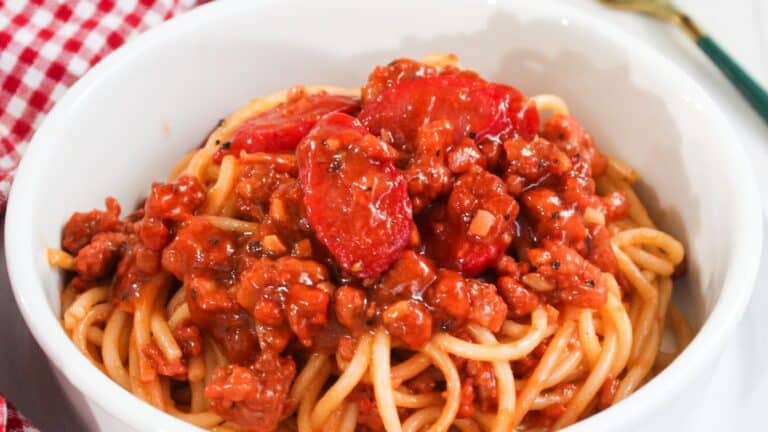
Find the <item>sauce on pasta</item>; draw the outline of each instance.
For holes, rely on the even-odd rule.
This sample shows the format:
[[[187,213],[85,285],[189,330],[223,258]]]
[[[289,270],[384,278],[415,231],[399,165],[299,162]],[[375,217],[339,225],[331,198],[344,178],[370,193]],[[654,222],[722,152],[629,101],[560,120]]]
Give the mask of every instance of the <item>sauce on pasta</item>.
[[[658,352],[667,316],[673,317],[678,352],[692,335],[670,300],[672,279],[684,259],[683,245],[656,227],[630,186],[638,177],[630,167],[601,153],[561,99],[549,94],[530,98],[511,86],[490,82],[458,66],[453,56],[432,57],[425,62],[403,59],[375,68],[361,90],[301,87],[253,101],[221,122],[202,146],[180,161],[167,182],[153,184],[143,205],[123,218],[117,201],[107,198],[106,209],[74,214],[63,228],[61,250],[49,249],[49,261],[69,272],[62,298],[63,325],[83,353],[118,384],[162,410],[210,430],[385,431],[492,431],[558,429],[621,401],[676,355]]]

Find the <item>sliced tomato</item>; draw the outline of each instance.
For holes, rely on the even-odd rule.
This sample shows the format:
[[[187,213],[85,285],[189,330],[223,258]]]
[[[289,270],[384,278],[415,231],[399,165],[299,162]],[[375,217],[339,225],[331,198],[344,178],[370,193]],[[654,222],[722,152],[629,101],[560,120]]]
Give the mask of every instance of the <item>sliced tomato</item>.
[[[215,154],[215,159],[218,163],[227,154],[239,155],[242,150],[248,153],[259,152],[282,152],[294,150],[298,144],[312,128],[322,116],[334,112],[355,113],[359,108],[359,99],[349,96],[335,95],[322,92],[313,94],[300,93],[285,102],[278,105],[247,120],[234,131],[227,148],[223,148]]]
[[[419,127],[433,120],[447,120],[452,123],[457,141],[466,136],[479,141],[485,139],[503,139],[519,135],[528,140],[532,139],[537,132],[539,124],[538,112],[533,102],[528,100],[521,92],[510,86],[485,81],[473,72],[463,71],[459,73],[431,76],[401,81],[383,91],[365,105],[358,117],[372,134],[380,135],[385,131],[392,136],[394,145],[399,149],[407,149],[414,141]]]
[[[388,268],[399,256],[408,244],[413,223],[411,204],[404,175],[393,165],[398,153],[392,147],[368,133],[358,120],[346,114],[336,113],[324,116],[297,147],[299,178],[304,194],[304,201],[308,219],[318,238],[329,250],[345,272],[360,277],[376,276]]]
[[[374,101],[379,94],[403,81],[437,75],[440,71],[438,68],[424,64],[408,58],[401,58],[395,60],[384,66],[378,66],[371,72],[366,83],[361,90],[362,105],[365,106],[369,101]]]

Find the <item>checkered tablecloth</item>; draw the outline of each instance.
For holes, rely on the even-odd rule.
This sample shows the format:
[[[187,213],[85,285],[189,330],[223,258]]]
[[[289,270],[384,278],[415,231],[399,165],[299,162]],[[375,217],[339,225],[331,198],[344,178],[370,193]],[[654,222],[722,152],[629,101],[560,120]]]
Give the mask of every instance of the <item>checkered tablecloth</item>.
[[[133,36],[199,4],[200,0],[0,0],[0,213],[4,210],[14,173],[29,141],[49,110],[68,88],[92,66]],[[0,394],[0,432],[36,432],[37,428]],[[45,404],[45,396],[41,394],[40,403]],[[14,389],[0,389],[7,392]]]
[[[0,393],[0,432],[39,432],[37,428],[25,417],[9,402]]]
[[[0,0],[0,212],[4,209],[14,172],[30,139],[46,114],[67,89],[92,66],[136,34],[198,4],[200,0]]]

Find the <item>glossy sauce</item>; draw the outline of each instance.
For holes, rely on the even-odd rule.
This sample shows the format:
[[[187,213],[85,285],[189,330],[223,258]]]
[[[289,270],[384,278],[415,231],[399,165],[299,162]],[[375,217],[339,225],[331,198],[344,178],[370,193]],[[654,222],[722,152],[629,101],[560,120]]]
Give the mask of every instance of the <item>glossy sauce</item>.
[[[619,273],[605,227],[583,221],[586,208],[597,209],[610,221],[625,217],[628,203],[620,193],[598,198],[593,177],[605,171],[605,159],[594,147],[591,137],[569,116],[553,116],[540,128],[536,106],[517,90],[450,67],[440,70],[405,59],[374,70],[362,92],[362,101],[327,95],[297,97],[244,123],[235,134],[228,153],[257,152],[261,157],[242,159],[233,193],[235,217],[260,224],[258,232],[238,234],[221,230],[198,215],[205,198],[205,187],[192,177],[182,177],[171,183],[154,185],[142,209],[121,221],[116,201],[107,200],[107,210],[74,214],[63,230],[62,246],[74,255],[77,274],[70,283],[79,290],[110,280],[115,303],[131,311],[153,277],[169,273],[168,289],[184,288],[192,319],[174,333],[185,354],[181,365],[164,365],[161,358],[155,362],[158,374],[183,374],[187,359],[200,353],[204,333],[213,337],[233,364],[217,370],[205,393],[216,413],[248,430],[272,431],[290,402],[287,390],[311,350],[351,357],[356,336],[383,325],[401,346],[418,349],[440,330],[466,338],[466,323],[476,323],[497,332],[505,319],[524,319],[540,304],[600,307],[606,299],[599,272]],[[492,368],[487,363],[457,360],[462,380],[460,417],[472,416],[476,404],[490,411],[498,397]],[[369,387],[361,384],[350,397],[360,408],[359,424],[371,430],[383,430]],[[405,384],[417,390],[442,391],[429,370]],[[516,366],[515,375],[524,378],[536,366],[545,344]],[[540,293],[522,281],[531,272],[554,287]],[[162,355],[145,346],[148,357]],[[553,407],[545,415],[563,414]]]

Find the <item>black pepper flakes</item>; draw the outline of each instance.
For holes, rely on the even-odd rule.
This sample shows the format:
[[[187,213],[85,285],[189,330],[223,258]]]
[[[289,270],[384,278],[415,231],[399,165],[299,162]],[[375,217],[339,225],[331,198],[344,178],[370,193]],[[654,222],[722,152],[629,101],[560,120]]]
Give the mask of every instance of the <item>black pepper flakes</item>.
[[[231,142],[229,141],[225,141],[221,146],[222,149],[225,150],[229,150],[231,146]]]
[[[590,279],[589,279],[585,281],[585,284],[589,287],[595,287],[595,281]]]
[[[475,139],[477,135],[476,134],[475,132],[470,131],[468,134],[469,138],[474,139]]]
[[[248,252],[249,253],[257,255],[262,253],[263,249],[262,244],[258,241],[252,241],[247,244],[246,248]]]
[[[555,270],[559,269],[561,264],[559,260],[553,260],[551,264],[551,268]]]
[[[333,172],[335,173],[340,171],[342,167],[343,163],[342,156],[337,154],[333,156],[331,161],[329,165],[329,172]]]

